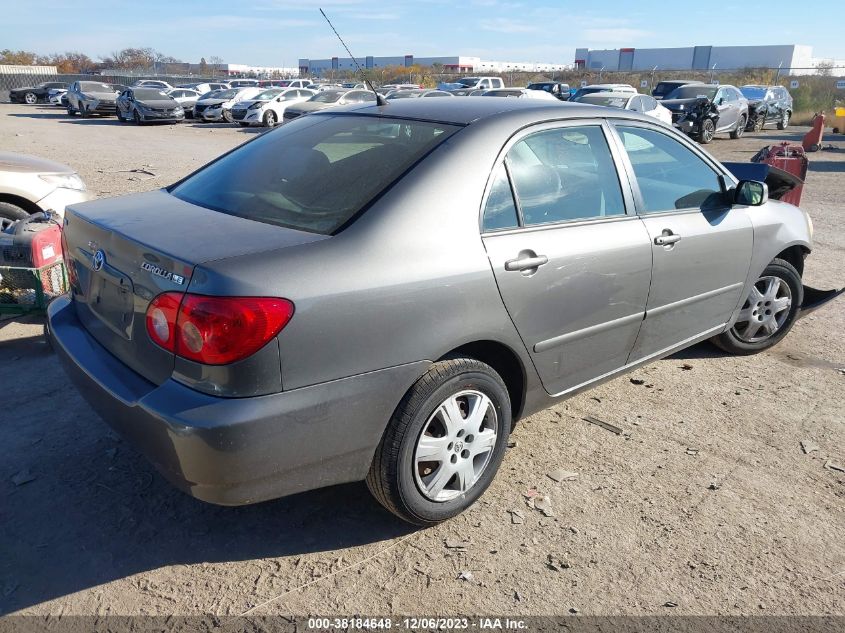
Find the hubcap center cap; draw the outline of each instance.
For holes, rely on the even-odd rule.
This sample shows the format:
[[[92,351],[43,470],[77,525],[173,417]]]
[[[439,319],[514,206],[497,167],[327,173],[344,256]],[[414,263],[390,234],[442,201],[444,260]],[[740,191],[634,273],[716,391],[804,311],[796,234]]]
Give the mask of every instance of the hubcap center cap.
[[[463,449],[464,445],[462,441],[456,441],[454,447],[454,452],[456,453],[460,453]]]

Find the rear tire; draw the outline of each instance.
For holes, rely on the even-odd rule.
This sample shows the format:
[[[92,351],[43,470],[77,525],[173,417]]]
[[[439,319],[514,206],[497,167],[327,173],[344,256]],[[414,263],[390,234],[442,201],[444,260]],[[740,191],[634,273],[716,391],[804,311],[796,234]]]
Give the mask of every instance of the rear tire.
[[[0,202],[0,231],[2,231],[15,222],[22,219],[29,217],[30,213],[25,209],[12,203],[6,202]]]
[[[27,92],[24,96],[24,100],[26,104],[33,105],[38,102],[38,98],[36,94],[32,92]]]
[[[744,115],[739,118],[736,128],[729,134],[732,139],[737,139],[741,138],[744,133],[747,122],[747,117]]]
[[[710,340],[724,351],[737,355],[748,355],[757,353],[773,346],[785,337],[797,319],[803,299],[803,287],[800,275],[789,262],[776,258],[766,268],[752,290],[751,294],[744,303],[739,317],[729,330]],[[782,306],[788,303],[788,307],[778,310]],[[771,287],[771,297],[767,291]]]
[[[409,523],[420,526],[431,526],[460,514],[477,500],[491,483],[504,455],[511,426],[511,405],[507,389],[500,376],[488,365],[469,357],[436,362],[405,394],[394,413],[377,449],[366,481],[373,496],[387,509]],[[418,458],[419,450],[432,458],[424,461]]]

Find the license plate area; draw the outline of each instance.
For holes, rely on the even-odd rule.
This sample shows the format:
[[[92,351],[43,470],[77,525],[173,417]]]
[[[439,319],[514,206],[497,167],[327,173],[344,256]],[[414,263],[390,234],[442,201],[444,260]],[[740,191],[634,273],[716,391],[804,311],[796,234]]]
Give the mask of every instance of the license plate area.
[[[89,299],[89,305],[91,309],[107,327],[126,340],[131,340],[131,335],[134,318],[134,295],[132,281],[126,276],[112,271],[105,273],[95,273],[91,281],[91,291]]]

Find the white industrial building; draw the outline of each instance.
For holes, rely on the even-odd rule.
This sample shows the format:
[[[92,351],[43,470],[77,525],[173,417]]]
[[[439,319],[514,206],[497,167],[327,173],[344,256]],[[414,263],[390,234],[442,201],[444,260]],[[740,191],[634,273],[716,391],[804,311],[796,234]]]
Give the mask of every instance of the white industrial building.
[[[478,57],[464,56],[415,57],[410,55],[378,57],[372,56],[355,58],[362,69],[376,69],[388,67],[409,67],[415,65],[430,67],[440,64],[445,72],[464,73],[478,73],[485,72],[494,73],[524,71],[533,72],[552,72],[570,69],[573,65],[527,62],[487,61]],[[332,71],[344,71],[355,70],[355,64],[352,58],[333,57],[325,59],[299,59],[299,75],[304,76],[321,76]]]
[[[683,70],[737,70],[747,68],[780,68],[783,74],[813,74],[819,61],[813,58],[811,45],[788,45],[746,46],[695,46],[676,48],[629,48],[594,50],[578,47],[575,54],[575,67],[590,70],[621,71]]]

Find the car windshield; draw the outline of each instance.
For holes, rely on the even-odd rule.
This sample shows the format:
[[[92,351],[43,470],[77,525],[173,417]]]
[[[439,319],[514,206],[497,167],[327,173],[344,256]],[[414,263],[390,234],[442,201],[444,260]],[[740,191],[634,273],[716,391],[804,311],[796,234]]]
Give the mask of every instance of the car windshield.
[[[689,99],[701,97],[704,97],[710,100],[714,99],[716,93],[718,88],[716,86],[694,85],[685,85],[677,88],[667,95],[667,99]]]
[[[528,89],[537,90],[552,91],[554,84],[546,83],[532,83],[527,86]]]
[[[748,99],[757,100],[764,99],[767,91],[765,87],[747,86],[740,89],[740,90],[744,97]]]
[[[170,193],[182,200],[227,214],[285,227],[323,234],[333,234],[343,227],[379,195],[419,161],[460,128],[450,124],[346,115],[334,116],[312,115],[294,121],[231,152],[170,189]]]
[[[134,98],[141,100],[161,100],[168,99],[170,98],[159,90],[152,88],[137,88],[133,90]]]
[[[233,98],[239,93],[240,89],[234,88],[230,89],[218,91],[208,96],[211,98],[228,100]]]
[[[391,100],[407,98],[412,98],[419,97],[421,94],[413,91],[400,91],[396,90],[398,91],[393,92],[386,97],[387,99]]]
[[[345,93],[341,92],[332,92],[326,91],[317,94],[310,99],[310,101],[322,103],[334,103],[338,101]]]
[[[269,100],[279,95],[283,89],[275,88],[273,89],[266,90],[253,97],[254,100],[262,101],[263,100]]]
[[[478,82],[480,78],[474,77],[467,77],[465,78],[457,79],[455,83],[457,83],[467,87],[475,86]]]
[[[114,92],[114,88],[113,88],[106,84],[97,82],[80,82],[79,87],[81,91],[100,92]]]

